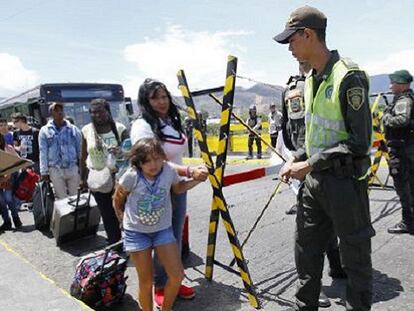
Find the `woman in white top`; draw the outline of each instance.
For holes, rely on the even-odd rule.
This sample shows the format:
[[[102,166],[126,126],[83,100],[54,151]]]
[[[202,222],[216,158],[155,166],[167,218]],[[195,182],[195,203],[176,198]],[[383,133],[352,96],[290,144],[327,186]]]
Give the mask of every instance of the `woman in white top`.
[[[177,107],[173,103],[171,95],[165,85],[158,81],[151,79],[146,79],[139,89],[138,98],[138,104],[141,110],[142,116],[133,123],[131,130],[131,140],[133,145],[140,139],[147,137],[155,137],[160,140],[168,161],[174,163],[179,174],[201,181],[206,180],[208,176],[208,172],[205,166],[189,167],[182,165],[182,157],[187,145],[187,141]],[[173,220],[172,225],[175,237],[181,251],[182,232],[184,224],[187,206],[187,198],[186,193],[172,196],[173,212]],[[155,288],[154,299],[155,304],[159,306],[162,305],[164,298],[163,289],[167,280],[167,276],[162,266],[155,263],[154,284]],[[189,299],[195,296],[194,290],[190,287],[181,285],[178,296],[185,299]]]
[[[91,101],[89,111],[92,122],[86,125],[82,128],[82,146],[80,166],[81,180],[81,188],[91,187],[87,182],[88,175],[103,171],[109,168],[111,174],[115,174],[115,163],[110,164],[119,155],[121,155],[120,147],[122,142],[129,137],[127,129],[124,125],[113,120],[109,103],[104,99],[97,98]],[[121,237],[121,230],[112,205],[112,196],[114,183],[107,189],[90,189],[96,201],[102,217],[105,230],[107,234],[109,245],[117,242]],[[112,161],[107,160],[114,159]]]

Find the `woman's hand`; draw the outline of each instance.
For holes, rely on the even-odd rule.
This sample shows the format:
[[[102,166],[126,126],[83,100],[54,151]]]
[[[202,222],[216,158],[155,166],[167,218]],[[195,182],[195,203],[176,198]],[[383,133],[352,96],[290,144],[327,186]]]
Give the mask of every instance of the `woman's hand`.
[[[208,177],[208,170],[206,166],[204,165],[198,165],[200,166],[191,167],[190,169],[192,178],[197,181],[205,181]]]

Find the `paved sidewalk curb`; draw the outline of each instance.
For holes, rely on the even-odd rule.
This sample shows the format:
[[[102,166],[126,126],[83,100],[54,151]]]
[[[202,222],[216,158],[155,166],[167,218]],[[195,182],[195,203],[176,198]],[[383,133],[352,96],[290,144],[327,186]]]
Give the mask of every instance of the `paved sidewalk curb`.
[[[0,275],[2,275],[0,285],[0,299],[2,307],[6,310],[23,311],[31,310],[66,311],[79,310],[94,311],[81,301],[73,297],[65,290],[59,287],[56,283],[34,267],[29,261],[14,250],[5,242],[0,239],[0,256],[2,264],[0,266]]]

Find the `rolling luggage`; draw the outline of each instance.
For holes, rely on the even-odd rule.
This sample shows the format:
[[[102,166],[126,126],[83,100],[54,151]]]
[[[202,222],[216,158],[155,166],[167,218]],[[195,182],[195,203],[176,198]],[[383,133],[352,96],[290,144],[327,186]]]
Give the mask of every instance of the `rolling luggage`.
[[[93,308],[108,307],[116,302],[120,302],[124,295],[127,287],[126,283],[127,277],[125,273],[127,266],[127,258],[123,258],[115,249],[122,247],[122,240],[102,250],[89,254],[82,258],[77,265],[74,277],[70,289],[70,294]]]
[[[34,219],[35,229],[43,231],[48,231],[50,226],[50,221],[52,217],[53,212],[54,200],[55,200],[53,190],[50,183],[46,181],[40,181],[36,186],[33,196],[33,200],[32,211]]]
[[[50,228],[56,241],[57,245],[89,235],[96,234],[100,220],[100,213],[96,203],[90,192],[82,194],[80,190],[79,190],[77,195],[60,200],[55,201],[52,219],[51,221]]]

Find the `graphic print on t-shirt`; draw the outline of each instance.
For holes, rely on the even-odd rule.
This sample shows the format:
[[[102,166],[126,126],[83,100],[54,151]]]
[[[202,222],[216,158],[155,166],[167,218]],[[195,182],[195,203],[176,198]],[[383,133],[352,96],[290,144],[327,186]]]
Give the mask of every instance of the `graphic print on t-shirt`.
[[[137,213],[139,221],[144,225],[152,226],[157,224],[160,220],[161,217],[165,211],[165,207],[166,189],[164,188],[158,188],[152,193],[148,192],[148,191],[143,194],[141,198],[137,202]]]

